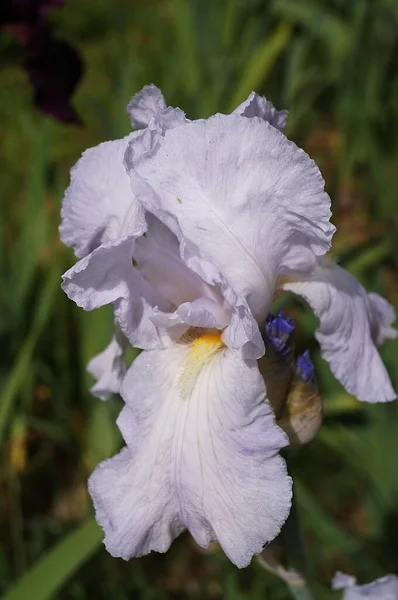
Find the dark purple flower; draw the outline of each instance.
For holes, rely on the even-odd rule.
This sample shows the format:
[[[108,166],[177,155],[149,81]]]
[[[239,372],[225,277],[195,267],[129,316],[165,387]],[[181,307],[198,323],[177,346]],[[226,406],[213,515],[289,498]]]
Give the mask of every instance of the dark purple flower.
[[[59,121],[80,123],[80,119],[71,104],[70,99],[80,79],[82,71],[82,64],[78,55],[70,45],[63,41],[55,40],[49,36],[39,44],[30,47],[30,51],[26,57],[24,65],[34,92],[34,98],[36,106],[45,113],[50,115]]]
[[[70,99],[82,75],[82,62],[75,50],[66,42],[54,39],[45,19],[49,9],[63,4],[64,0],[3,0],[0,9],[0,28],[6,29],[12,32],[24,48],[25,57],[24,66],[34,91],[34,98],[36,106],[45,113],[63,122],[74,122],[79,123],[80,119],[70,103]]]

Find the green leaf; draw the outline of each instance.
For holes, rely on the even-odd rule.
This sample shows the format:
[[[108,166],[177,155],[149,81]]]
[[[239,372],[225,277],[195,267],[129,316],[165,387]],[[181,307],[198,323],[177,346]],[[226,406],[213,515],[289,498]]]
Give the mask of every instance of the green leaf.
[[[14,402],[21,387],[25,380],[36,344],[42,331],[46,324],[50,314],[55,293],[59,288],[60,278],[58,264],[56,263],[50,272],[41,294],[38,299],[37,308],[31,328],[18,355],[12,370],[4,384],[0,397],[0,442],[3,441],[3,434],[13,407]]]
[[[301,3],[296,0],[276,0],[274,8],[275,12],[283,18],[286,18],[306,28],[316,37],[320,38],[337,60],[341,60],[345,55],[349,48],[352,40],[353,34],[352,30],[349,25],[331,11],[327,9],[318,2],[308,2],[308,0]]]
[[[42,558],[3,596],[0,600],[25,600],[29,598],[36,600],[50,600],[54,595],[71,576],[90,556],[98,547],[104,535],[95,520],[91,518],[63,540]]]
[[[120,447],[121,443],[121,438],[120,433],[116,425],[117,416],[120,411],[120,407],[118,403],[112,402],[102,402],[94,399],[87,435],[87,463],[91,471],[100,462],[115,454]]]
[[[263,84],[270,73],[278,58],[285,48],[290,38],[292,28],[290,24],[286,22],[281,22],[278,26],[275,31],[257,50],[252,57],[243,73],[241,80],[237,84],[237,89],[231,101],[228,112],[232,112],[248,96],[250,92],[259,88],[260,84]]]
[[[176,39],[180,57],[180,72],[183,79],[182,82],[189,94],[195,94],[200,87],[201,73],[201,62],[199,58],[198,47],[197,30],[193,4],[184,0],[173,0],[172,5]]]

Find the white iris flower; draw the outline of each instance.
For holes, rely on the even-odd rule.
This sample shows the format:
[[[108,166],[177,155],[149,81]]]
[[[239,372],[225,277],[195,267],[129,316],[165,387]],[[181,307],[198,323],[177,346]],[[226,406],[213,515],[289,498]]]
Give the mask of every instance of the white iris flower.
[[[367,401],[386,401],[396,397],[375,345],[394,335],[392,307],[376,294],[368,295],[352,276],[321,258],[329,250],[334,229],[330,222],[330,202],[320,173],[314,162],[281,132],[287,113],[277,111],[270,102],[254,93],[230,115],[218,114],[206,120],[189,121],[179,109],[167,108],[160,90],[148,85],[128,105],[132,123],[138,130],[123,139],[105,143],[86,151],[73,169],[62,212],[61,238],[82,259],[64,275],[63,288],[71,299],[88,311],[112,302],[117,326],[112,344],[89,364],[98,381],[93,391],[102,398],[118,390],[126,403],[117,422],[127,445],[120,454],[97,467],[88,484],[110,553],[126,559],[156,550],[164,553],[178,534],[187,528],[201,547],[216,539],[233,563],[242,568],[278,533],[290,510],[291,482],[279,452],[289,441],[276,423],[257,361],[266,351],[259,326],[266,319],[275,293],[288,289],[306,298],[320,320],[317,337],[335,375],[350,392]],[[143,350],[126,373],[122,359],[124,339]]]

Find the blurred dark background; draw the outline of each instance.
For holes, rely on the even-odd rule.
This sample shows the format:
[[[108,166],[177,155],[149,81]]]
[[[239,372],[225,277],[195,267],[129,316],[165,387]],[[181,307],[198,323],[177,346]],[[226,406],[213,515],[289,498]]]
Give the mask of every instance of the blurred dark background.
[[[287,134],[316,160],[322,171],[333,203],[333,220],[338,228],[334,241],[334,257],[370,290],[379,292],[397,307],[398,221],[398,1],[392,0],[67,0],[1,0],[0,21],[0,265],[2,286],[0,316],[0,596],[5,600],[92,600],[184,600],[282,600],[289,597],[285,585],[254,562],[244,571],[237,570],[216,547],[205,553],[184,534],[166,555],[154,555],[127,563],[110,557],[101,545],[101,534],[94,522],[85,482],[96,464],[119,449],[121,442],[114,420],[121,406],[119,398],[103,403],[89,395],[90,377],[85,371],[87,360],[106,346],[113,320],[108,309],[85,313],[68,300],[59,287],[61,274],[75,261],[71,252],[60,244],[58,233],[60,204],[72,166],[85,148],[127,134],[130,128],[125,108],[131,96],[150,81],[161,87],[169,104],[182,107],[191,119],[233,110],[254,89],[290,112]],[[348,396],[331,375],[312,337],[317,321],[301,305],[292,303],[289,310],[298,323],[298,349],[311,348],[325,404],[325,423],[314,442],[289,454],[316,597],[324,600],[339,597],[328,588],[336,568],[368,581],[387,572],[398,572],[398,404],[367,406]],[[385,343],[382,354],[398,389],[398,341]]]

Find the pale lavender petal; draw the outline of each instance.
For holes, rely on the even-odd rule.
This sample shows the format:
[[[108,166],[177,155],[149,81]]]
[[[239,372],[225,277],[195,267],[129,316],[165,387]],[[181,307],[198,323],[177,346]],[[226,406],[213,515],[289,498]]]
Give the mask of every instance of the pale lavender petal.
[[[145,156],[130,162],[126,154],[126,165],[129,171],[133,190],[145,207],[167,225],[180,239],[184,238],[200,249],[200,256],[217,267],[236,294],[247,301],[256,318],[265,318],[272,299],[275,279],[280,270],[299,265],[308,269],[314,265],[317,255],[322,255],[328,250],[334,229],[329,223],[330,201],[323,188],[324,182],[314,162],[267,121],[232,115],[217,115],[206,121],[196,121],[167,131]]]
[[[332,580],[332,589],[337,590],[345,589],[346,588],[355,586],[357,581],[355,577],[345,574],[339,571],[337,571],[334,576]]]
[[[143,129],[147,128],[158,131],[163,135],[166,130],[188,122],[183,111],[179,108],[167,107],[163,96],[160,90],[152,84],[146,86],[131,99],[127,109],[132,124],[135,129]]]
[[[249,118],[258,117],[267,121],[274,127],[281,131],[286,127],[288,115],[288,111],[284,110],[280,111],[275,108],[272,102],[254,92],[251,92],[247,99],[234,110],[232,114],[237,114]]]
[[[216,290],[211,288],[193,271],[183,261],[180,256],[180,243],[174,234],[158,219],[152,215],[147,214],[148,230],[145,236],[136,241],[134,251],[134,258],[143,277],[166,299],[174,306],[178,306],[183,303],[193,301],[202,296],[210,295],[216,300],[222,301],[222,295]]]
[[[123,332],[132,344],[140,348],[151,348],[163,346],[159,332],[150,318],[153,306],[161,302],[162,298],[151,298],[153,290],[143,279],[139,271],[133,268],[132,259],[134,240],[133,236],[127,236],[118,240],[106,243],[81,260],[64,274],[62,286],[67,295],[85,310],[92,310],[113,303],[116,320]]]
[[[97,518],[105,531],[105,544],[110,554],[127,559],[154,551],[165,552],[176,536],[186,527],[200,546],[207,547],[211,540],[218,540],[230,560],[240,567],[246,566],[254,555],[262,551],[263,546],[277,535],[289,511],[291,498],[291,481],[287,474],[284,462],[277,452],[287,444],[287,438],[275,423],[271,407],[266,399],[265,386],[255,361],[245,362],[217,342],[215,337],[205,336],[189,346],[179,344],[162,351],[144,352],[135,360],[124,381],[121,392],[127,404],[119,418],[119,425],[128,445],[121,454],[99,466],[90,479],[89,487],[97,512]]]
[[[398,600],[398,577],[395,575],[387,575],[371,583],[363,585],[356,585],[356,578],[337,572],[332,582],[333,589],[345,589],[342,600]]]
[[[186,124],[191,121],[186,118],[184,111],[178,108],[168,107],[156,116],[148,127],[159,130],[163,136],[167,130],[174,128],[178,126]]]
[[[375,327],[374,305],[363,288],[353,276],[333,263],[326,261],[322,264],[318,265],[306,279],[300,279],[282,284],[281,288],[295,293],[301,296],[309,303],[320,322],[316,335],[321,347],[322,355],[329,363],[332,371],[348,392],[365,401],[372,402],[393,400],[396,396],[387,373],[375,344],[380,338],[379,328]]]
[[[146,128],[154,117],[167,107],[161,90],[153,84],[144,86],[142,90],[133,96],[128,105],[127,110],[131,120],[132,126],[136,129],[142,129]]]
[[[129,140],[133,140],[137,134],[133,133],[123,139],[105,142],[93,148],[86,150],[71,171],[71,181],[64,198],[61,212],[62,220],[60,227],[61,240],[67,245],[72,247],[78,257],[84,257],[103,243],[130,233],[136,236],[141,235],[146,229],[144,210],[134,197],[132,193],[128,176],[125,171],[123,164],[123,158]]]
[[[222,337],[225,344],[232,350],[239,350],[244,359],[259,359],[264,353],[265,349],[263,340],[257,322],[250,309],[247,302],[234,291],[220,272],[211,263],[200,258],[194,248],[190,245],[184,242],[185,255],[187,256],[187,263],[192,270],[200,276],[202,280],[213,286],[217,286],[220,290],[226,306],[230,307],[229,311],[230,317],[229,324],[223,332]]]
[[[126,366],[123,356],[125,348],[125,344],[120,333],[117,336],[115,335],[104,351],[93,358],[87,365],[87,371],[95,377],[96,382],[90,389],[91,393],[102,400],[108,399],[110,395],[119,393],[121,384],[126,372]]]
[[[182,318],[183,322],[188,324],[193,327],[212,328],[221,330],[230,324],[231,316],[231,311],[222,308],[220,305],[210,298],[206,297],[201,297],[194,301],[185,303],[180,305],[177,310],[177,314]]]
[[[386,341],[390,339],[396,339],[398,332],[395,328],[391,327],[392,323],[396,320],[396,314],[392,305],[387,302],[384,298],[374,292],[368,294],[368,298],[370,302],[370,307],[372,315],[372,329],[373,337],[377,345],[381,345]]]

